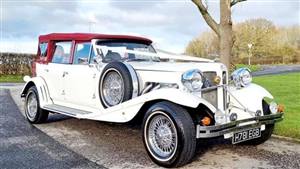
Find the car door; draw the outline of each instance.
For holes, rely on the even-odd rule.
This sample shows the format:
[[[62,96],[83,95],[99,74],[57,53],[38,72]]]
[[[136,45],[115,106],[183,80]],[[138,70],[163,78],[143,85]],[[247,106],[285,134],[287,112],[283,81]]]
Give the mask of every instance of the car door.
[[[70,41],[66,41],[62,42],[56,42],[54,46],[54,51],[52,59],[50,63],[42,68],[40,69],[43,73],[44,78],[48,87],[50,96],[55,104],[59,104],[65,100],[64,80],[64,76],[66,76],[65,67],[66,66],[71,63],[70,62],[71,50],[72,42]]]
[[[91,42],[76,42],[75,45],[73,55],[73,61],[72,65],[68,65],[65,69],[68,74],[64,77],[65,85],[65,91],[66,93],[65,98],[67,102],[79,108],[84,107],[94,107],[96,102],[96,90],[98,82],[99,77],[99,72],[96,67],[94,63],[89,63],[91,54]]]

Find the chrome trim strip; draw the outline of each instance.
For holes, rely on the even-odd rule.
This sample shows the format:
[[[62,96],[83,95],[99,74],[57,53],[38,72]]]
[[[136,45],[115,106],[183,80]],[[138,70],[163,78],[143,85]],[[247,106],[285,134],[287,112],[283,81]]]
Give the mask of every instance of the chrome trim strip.
[[[48,103],[48,98],[47,91],[44,85],[43,84],[43,88],[45,92],[46,103],[47,101]]]
[[[44,90],[43,92],[42,86],[40,86],[40,90],[42,95],[43,101],[45,101]]]
[[[151,83],[145,87],[141,92],[140,95],[142,95],[149,91],[153,86],[153,83]]]
[[[90,114],[91,112],[81,110],[67,107],[54,104],[50,105],[46,105],[42,108],[49,111],[57,112],[56,113],[67,115],[69,116],[76,117],[77,115],[81,115]]]

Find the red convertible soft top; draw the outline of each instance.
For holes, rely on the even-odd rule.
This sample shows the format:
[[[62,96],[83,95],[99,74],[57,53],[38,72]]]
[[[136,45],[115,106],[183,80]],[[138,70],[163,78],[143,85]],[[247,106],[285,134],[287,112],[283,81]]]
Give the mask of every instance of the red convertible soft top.
[[[86,33],[53,33],[45,35],[40,35],[39,37],[39,41],[42,42],[47,42],[53,40],[55,41],[60,40],[72,40],[85,41],[89,41],[93,39],[119,39],[130,40],[134,40],[143,42],[147,44],[151,44],[152,42],[151,40],[146,38],[134,36],[124,35],[112,35],[104,34]]]

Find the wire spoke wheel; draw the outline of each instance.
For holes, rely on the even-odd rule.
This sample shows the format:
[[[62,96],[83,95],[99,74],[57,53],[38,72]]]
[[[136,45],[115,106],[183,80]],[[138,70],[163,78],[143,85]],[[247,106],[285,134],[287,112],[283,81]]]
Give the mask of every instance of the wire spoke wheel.
[[[24,107],[27,120],[31,123],[42,123],[47,121],[48,116],[49,112],[44,110],[40,108],[40,104],[39,100],[38,93],[36,86],[33,86],[29,88],[26,94]]]
[[[132,98],[137,96],[139,90],[138,86],[137,75],[131,66],[121,62],[109,62],[104,68],[101,74],[99,81],[99,94],[100,100],[104,108],[106,108],[114,106],[124,102],[131,99]]]
[[[37,98],[35,94],[36,93],[30,92],[28,95],[27,101],[27,105],[26,109],[27,107],[28,116],[31,118],[35,118],[36,115],[38,110],[38,103]]]
[[[162,112],[157,112],[150,118],[147,126],[146,129],[146,142],[151,151],[152,154],[157,158],[162,161],[166,161],[173,157],[176,151],[178,143],[177,132],[176,128],[174,124],[171,119]]]
[[[124,95],[124,84],[122,76],[116,71],[109,71],[103,81],[103,93],[104,99],[107,105],[111,106],[119,104],[123,99]]]

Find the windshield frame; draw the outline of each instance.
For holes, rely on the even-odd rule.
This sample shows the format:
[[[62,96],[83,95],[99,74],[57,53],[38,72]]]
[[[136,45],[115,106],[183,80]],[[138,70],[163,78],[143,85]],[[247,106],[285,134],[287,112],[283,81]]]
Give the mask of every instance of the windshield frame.
[[[149,59],[141,60],[136,60],[120,59],[119,61],[123,62],[138,61],[143,62],[141,61],[148,62],[192,62],[209,63],[216,62],[213,60],[186,55],[182,54],[177,54],[157,49],[157,50],[153,47],[152,43],[142,42],[144,41],[128,40],[122,40],[121,38],[122,41],[127,42],[139,43],[144,44],[149,46],[155,51],[154,53],[145,51],[140,51],[136,50],[136,51],[125,49],[121,52],[125,53],[129,53],[146,56],[150,58]],[[98,64],[100,62],[104,63],[108,63],[104,58],[104,57],[98,54],[102,52],[97,51],[102,47],[98,45],[97,44],[98,41],[121,41],[119,40],[108,40],[106,39],[102,40],[96,39],[92,39],[93,50],[96,56],[95,55]]]

